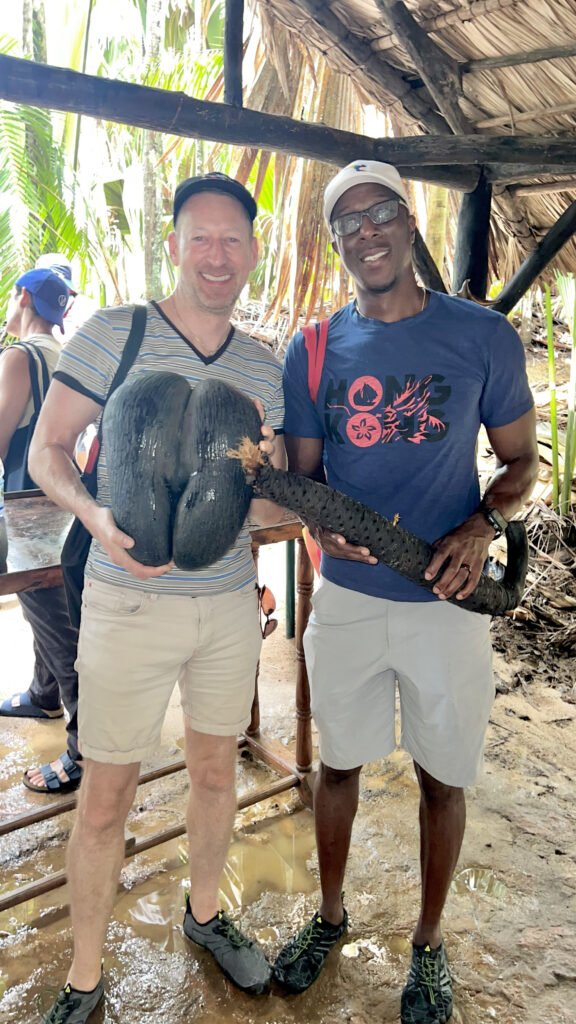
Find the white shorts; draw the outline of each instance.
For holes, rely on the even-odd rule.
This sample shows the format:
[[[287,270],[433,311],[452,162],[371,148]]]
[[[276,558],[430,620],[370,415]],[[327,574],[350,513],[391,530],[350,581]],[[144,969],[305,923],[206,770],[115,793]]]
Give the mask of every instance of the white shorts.
[[[437,781],[460,788],[475,782],[482,770],[484,738],[495,693],[492,671],[492,652],[489,617],[467,611],[445,601],[415,603],[397,602],[365,595],[322,579],[312,599],[313,608],[303,642],[311,692],[311,709],[318,730],[320,756],[324,764],[335,769],[350,769],[389,755],[396,748],[395,719],[396,682],[399,693],[401,717],[401,746]]]
[[[192,729],[210,735],[235,736],[249,724],[255,685],[255,676],[262,641],[256,587],[209,597],[191,597],[157,594],[89,579],[85,581],[77,663],[79,678],[79,737],[83,756],[105,763],[126,764],[138,762],[158,747],[165,712],[177,679],[180,687],[182,709]]]

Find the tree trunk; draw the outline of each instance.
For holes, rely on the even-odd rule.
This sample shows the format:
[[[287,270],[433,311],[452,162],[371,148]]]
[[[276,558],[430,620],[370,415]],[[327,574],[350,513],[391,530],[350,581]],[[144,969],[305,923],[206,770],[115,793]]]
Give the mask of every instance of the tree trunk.
[[[33,56],[35,61],[41,63],[47,64],[47,50],[45,13],[44,0],[32,0],[33,8],[33,27],[32,31],[33,39]]]
[[[145,293],[146,298],[162,298],[162,281],[161,272],[164,254],[161,213],[161,207],[158,187],[159,179],[158,165],[162,154],[162,140],[158,133],[145,130],[143,145],[143,234]],[[149,67],[159,61],[165,15],[165,0],[148,0],[146,12],[146,29],[145,44],[146,60]]]
[[[427,222],[425,239],[429,252],[441,274],[442,272],[446,240],[447,210],[447,194],[446,189],[433,185],[427,189]]]

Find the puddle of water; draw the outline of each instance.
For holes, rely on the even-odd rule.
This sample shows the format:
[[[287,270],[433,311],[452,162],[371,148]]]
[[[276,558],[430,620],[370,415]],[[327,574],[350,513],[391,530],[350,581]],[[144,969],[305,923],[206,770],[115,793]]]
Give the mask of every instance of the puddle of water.
[[[410,939],[396,935],[383,936],[380,945],[370,939],[361,938],[351,943],[345,944],[341,951],[344,957],[354,959],[361,955],[361,951],[365,951],[370,957],[379,960],[387,960],[391,954],[395,956],[411,957],[412,951],[412,944]]]
[[[316,887],[316,881],[305,865],[315,849],[315,839],[309,814],[304,810],[291,815],[279,817],[270,829],[270,822],[256,823],[250,835],[234,834],[220,886],[220,896],[224,909],[231,910],[256,902],[264,891],[275,891],[288,893],[313,891]],[[182,864],[188,864],[187,846],[181,842],[178,847],[178,855]]]
[[[473,866],[462,869],[455,874],[451,884],[451,890],[461,895],[468,893],[480,893],[502,899],[507,893],[507,888],[504,883],[498,880],[491,869]]]

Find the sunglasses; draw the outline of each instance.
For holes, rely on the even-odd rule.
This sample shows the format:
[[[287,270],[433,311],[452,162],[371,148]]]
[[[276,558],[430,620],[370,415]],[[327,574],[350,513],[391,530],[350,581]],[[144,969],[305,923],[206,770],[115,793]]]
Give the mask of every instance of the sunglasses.
[[[264,639],[272,634],[278,625],[278,620],[270,617],[276,609],[276,603],[275,598],[271,590],[267,586],[263,585],[258,588],[258,600],[260,615],[260,623],[262,635]]]
[[[333,219],[331,225],[334,233],[340,237],[347,237],[359,231],[361,227],[363,217],[367,216],[373,224],[377,226],[394,220],[397,216],[401,205],[407,208],[405,203],[400,199],[387,199],[373,205],[369,208],[364,210],[349,212]]]

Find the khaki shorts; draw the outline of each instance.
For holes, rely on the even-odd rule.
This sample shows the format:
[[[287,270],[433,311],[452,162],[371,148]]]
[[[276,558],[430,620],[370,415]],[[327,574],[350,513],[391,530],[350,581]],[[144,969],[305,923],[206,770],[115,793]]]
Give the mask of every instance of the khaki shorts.
[[[124,764],[138,762],[158,747],[165,712],[177,680],[180,687],[182,709],[192,729],[202,733],[220,736],[235,736],[249,724],[262,637],[259,623],[256,587],[204,598],[153,594],[89,579],[85,582],[77,664],[79,676],[79,737],[83,756],[105,763]]]
[[[495,693],[493,678],[489,617],[461,609],[448,602],[403,603],[376,598],[343,588],[323,579],[312,600],[313,609],[304,639],[305,658],[310,681],[312,713],[318,730],[320,756],[325,765],[337,769],[350,769],[389,755],[396,747],[395,718],[396,684],[399,692],[401,719],[401,745],[423,769],[440,782],[459,787],[470,785],[481,774],[485,733]]]

